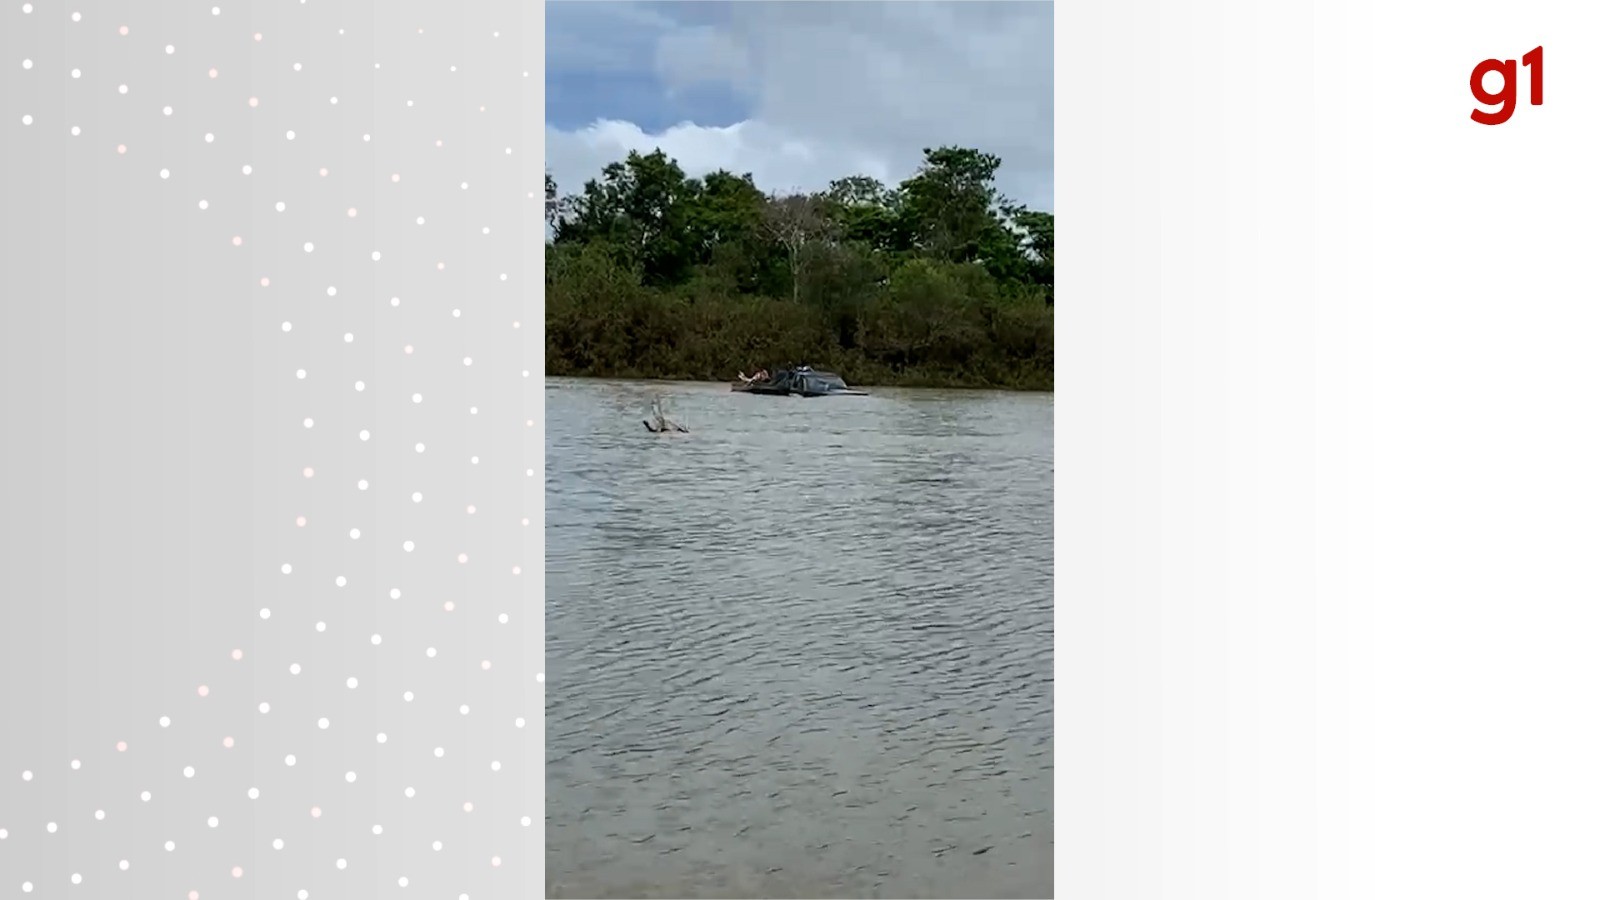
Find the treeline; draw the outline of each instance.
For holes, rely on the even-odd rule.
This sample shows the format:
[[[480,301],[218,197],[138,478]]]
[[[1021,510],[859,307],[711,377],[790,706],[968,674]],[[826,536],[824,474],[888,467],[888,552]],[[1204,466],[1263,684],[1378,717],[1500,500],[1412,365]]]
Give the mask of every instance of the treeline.
[[[1053,216],[1008,202],[993,187],[1000,158],[968,148],[928,149],[918,171],[894,188],[862,175],[842,178],[819,193],[766,194],[746,175],[719,171],[693,179],[660,151],[612,163],[578,193],[563,196],[547,173],[546,372],[552,375],[728,380],[738,371],[799,361],[837,371],[853,384],[1053,388]]]

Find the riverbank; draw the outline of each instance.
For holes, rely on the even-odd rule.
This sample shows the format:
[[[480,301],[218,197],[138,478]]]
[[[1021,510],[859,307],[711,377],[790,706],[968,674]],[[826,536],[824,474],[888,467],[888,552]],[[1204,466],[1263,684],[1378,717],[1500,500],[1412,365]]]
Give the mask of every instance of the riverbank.
[[[814,368],[839,374],[852,388],[918,388],[964,390],[1000,390],[1022,392],[1053,392],[1053,378],[1051,372],[1029,373],[1009,383],[994,383],[978,379],[964,379],[944,373],[910,373],[897,376],[879,377],[854,375],[850,367],[814,363]],[[554,372],[547,368],[546,377],[605,380],[652,381],[694,383],[735,383],[736,375],[670,374],[627,372]]]

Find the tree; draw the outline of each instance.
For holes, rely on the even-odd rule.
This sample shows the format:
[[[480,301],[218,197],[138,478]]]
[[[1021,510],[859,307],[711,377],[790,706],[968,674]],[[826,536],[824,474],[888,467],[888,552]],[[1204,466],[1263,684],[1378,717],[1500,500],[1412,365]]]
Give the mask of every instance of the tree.
[[[785,249],[789,259],[792,300],[798,303],[801,283],[800,262],[801,250],[813,239],[823,233],[826,221],[822,214],[822,205],[818,198],[812,195],[797,193],[769,198],[764,208],[762,221],[766,234]]]

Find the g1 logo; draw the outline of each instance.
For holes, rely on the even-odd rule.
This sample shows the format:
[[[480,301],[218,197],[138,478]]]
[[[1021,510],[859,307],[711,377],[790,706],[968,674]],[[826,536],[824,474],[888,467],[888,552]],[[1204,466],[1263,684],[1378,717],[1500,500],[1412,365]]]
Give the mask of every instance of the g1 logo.
[[[1472,73],[1471,89],[1476,101],[1487,107],[1499,107],[1491,112],[1475,109],[1471,113],[1471,120],[1486,125],[1496,125],[1504,123],[1510,119],[1516,109],[1518,64],[1516,60],[1487,59],[1477,64]],[[1542,45],[1531,50],[1522,57],[1521,64],[1530,67],[1529,100],[1532,105],[1541,106],[1543,101]],[[1499,90],[1491,94],[1484,88],[1484,77],[1491,72],[1498,72],[1504,80]]]

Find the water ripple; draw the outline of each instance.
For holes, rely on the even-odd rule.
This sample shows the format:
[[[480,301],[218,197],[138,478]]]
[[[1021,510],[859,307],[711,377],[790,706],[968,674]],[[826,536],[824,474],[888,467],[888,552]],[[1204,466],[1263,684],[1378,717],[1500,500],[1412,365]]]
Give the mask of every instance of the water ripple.
[[[547,856],[547,896],[636,897],[1050,896],[1052,880],[1051,398],[1047,395],[885,390],[869,397],[808,400],[732,395],[721,385],[552,381],[546,392]],[[658,394],[691,434],[653,437],[639,423]]]

